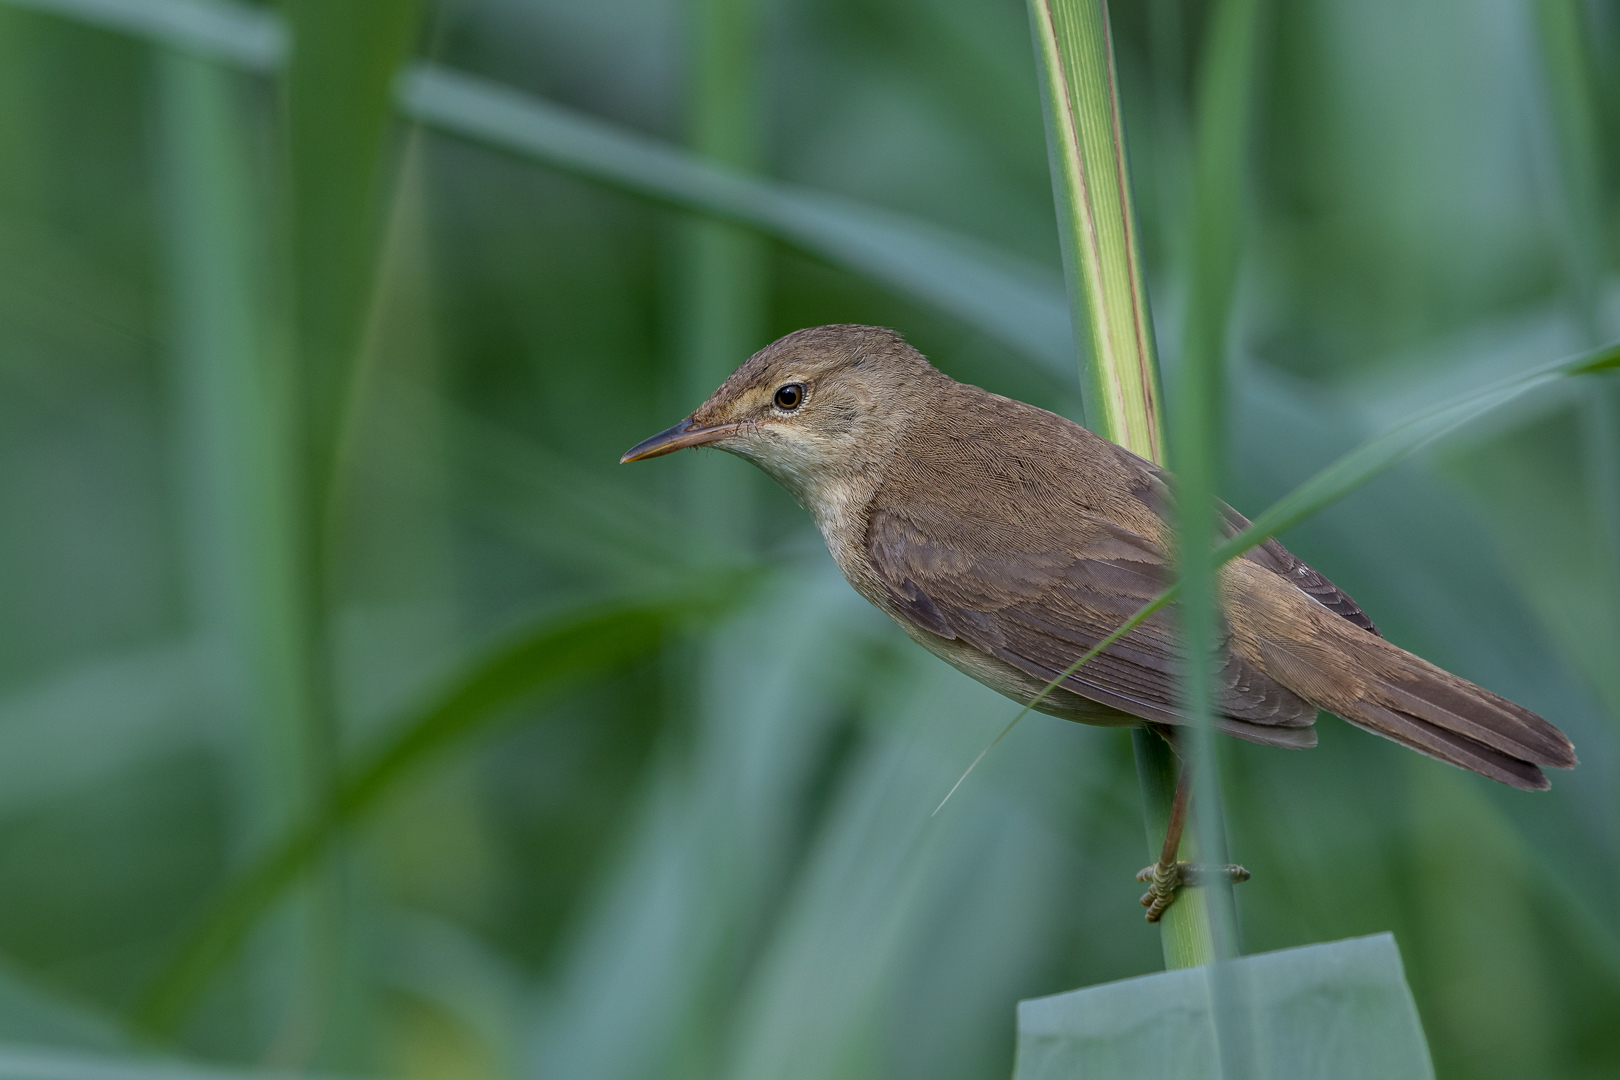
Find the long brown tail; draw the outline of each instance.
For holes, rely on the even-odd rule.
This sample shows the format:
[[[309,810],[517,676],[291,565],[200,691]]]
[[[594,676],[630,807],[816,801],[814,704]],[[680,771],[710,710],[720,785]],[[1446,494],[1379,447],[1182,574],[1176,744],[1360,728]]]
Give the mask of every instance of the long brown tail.
[[[1540,790],[1550,786],[1540,767],[1571,768],[1577,763],[1573,745],[1555,726],[1534,713],[1347,623],[1305,642],[1259,640],[1266,673],[1307,701],[1356,725],[1433,757],[1521,789]]]

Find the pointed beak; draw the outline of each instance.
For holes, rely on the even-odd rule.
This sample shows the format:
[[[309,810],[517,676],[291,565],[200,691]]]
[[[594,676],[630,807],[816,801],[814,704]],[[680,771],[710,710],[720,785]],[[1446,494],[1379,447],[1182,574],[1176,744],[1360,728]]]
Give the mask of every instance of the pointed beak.
[[[738,430],[739,423],[711,426],[702,425],[689,418],[635,445],[621,457],[621,464],[648,459],[670,453],[684,448],[711,443],[726,437]]]

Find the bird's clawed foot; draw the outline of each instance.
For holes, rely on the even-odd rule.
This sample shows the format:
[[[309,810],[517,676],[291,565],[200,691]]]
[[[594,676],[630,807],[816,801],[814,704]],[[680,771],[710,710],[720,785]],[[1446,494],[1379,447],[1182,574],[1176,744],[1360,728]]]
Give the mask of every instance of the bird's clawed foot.
[[[1200,887],[1218,880],[1235,884],[1248,880],[1251,875],[1244,867],[1232,864],[1212,866],[1182,862],[1159,862],[1145,868],[1136,875],[1136,880],[1151,883],[1149,890],[1141,898],[1140,903],[1147,908],[1146,921],[1154,924],[1160,920],[1164,912],[1174,901],[1177,890],[1182,887]]]

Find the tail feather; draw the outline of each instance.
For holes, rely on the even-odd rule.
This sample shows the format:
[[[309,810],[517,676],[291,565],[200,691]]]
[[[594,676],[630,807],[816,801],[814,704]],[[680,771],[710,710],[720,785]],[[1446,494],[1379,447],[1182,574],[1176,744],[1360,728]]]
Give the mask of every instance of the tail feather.
[[[1546,790],[1551,784],[1537,765],[1503,752],[1468,736],[1408,714],[1384,708],[1370,702],[1357,702],[1355,707],[1345,711],[1343,718],[1365,729],[1384,736],[1429,756],[1523,790]]]
[[[1540,767],[1570,768],[1577,763],[1572,744],[1556,727],[1534,713],[1447,672],[1375,636],[1335,626],[1307,643],[1259,641],[1267,673],[1304,699],[1356,725],[1431,756],[1520,789],[1539,790],[1550,786]]]
[[[1541,717],[1498,696],[1435,668],[1430,677],[1418,680],[1391,678],[1376,688],[1375,695],[1394,708],[1469,737],[1502,752],[1544,766],[1567,768],[1576,764],[1572,746],[1560,731]]]

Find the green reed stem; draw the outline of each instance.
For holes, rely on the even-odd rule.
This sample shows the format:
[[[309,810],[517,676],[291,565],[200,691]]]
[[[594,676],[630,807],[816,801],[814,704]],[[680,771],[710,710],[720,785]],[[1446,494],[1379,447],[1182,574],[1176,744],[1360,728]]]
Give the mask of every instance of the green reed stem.
[[[1048,146],[1064,261],[1081,370],[1087,425],[1147,459],[1164,461],[1163,423],[1153,330],[1140,257],[1105,0],[1029,0],[1047,126]]]
[[[1088,424],[1101,434],[1151,460],[1164,462],[1165,443],[1154,339],[1134,214],[1105,0],[1030,0],[1031,21],[1042,84],[1052,174]],[[1186,890],[1164,915],[1162,941],[1167,968],[1198,966],[1217,957],[1206,890]],[[1160,739],[1142,730],[1133,740],[1143,792],[1150,858],[1157,859],[1175,783],[1173,757]]]

